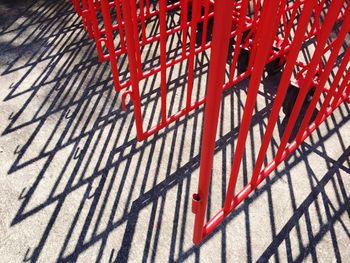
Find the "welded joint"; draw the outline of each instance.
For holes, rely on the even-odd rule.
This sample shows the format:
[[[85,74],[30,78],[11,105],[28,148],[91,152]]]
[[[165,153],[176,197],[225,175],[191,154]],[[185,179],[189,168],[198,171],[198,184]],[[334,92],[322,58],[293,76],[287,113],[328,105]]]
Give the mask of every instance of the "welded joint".
[[[305,78],[304,76],[299,76],[299,77],[290,81],[291,85],[298,89],[304,88]],[[319,78],[317,74],[316,74],[312,81],[311,86],[310,85],[309,89],[314,88],[318,88],[319,86]],[[327,91],[326,89],[325,87],[325,91]]]

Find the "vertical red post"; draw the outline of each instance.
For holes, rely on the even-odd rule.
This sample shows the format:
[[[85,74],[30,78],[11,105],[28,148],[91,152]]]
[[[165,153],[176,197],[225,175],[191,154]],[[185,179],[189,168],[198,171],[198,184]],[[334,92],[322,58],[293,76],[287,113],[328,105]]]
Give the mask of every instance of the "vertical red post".
[[[114,3],[115,3],[116,13],[118,28],[119,33],[121,50],[125,50],[124,30],[123,27],[123,19],[120,4],[121,6],[120,0],[115,0]]]
[[[195,220],[193,241],[195,244],[199,244],[203,237],[203,228],[208,196],[214,151],[215,142],[222,92],[222,88],[224,80],[224,75],[227,52],[229,42],[232,19],[231,19],[233,8],[233,1],[217,0],[215,4],[214,15],[215,19],[214,22],[213,37],[210,64],[210,69],[206,97],[211,99],[207,101],[205,109],[203,134],[201,154],[199,183],[198,192],[194,197],[193,204],[193,211],[195,211]]]
[[[96,40],[100,39],[101,35],[99,28],[98,22],[96,14],[95,4],[93,0],[88,0],[88,8],[89,16],[91,20],[93,32],[93,36],[95,40]]]
[[[161,81],[160,85],[161,95],[161,112],[162,124],[164,124],[165,126],[167,115],[167,81],[166,70],[167,72],[166,65],[166,54],[167,50],[166,45],[167,45],[166,26],[166,0],[160,0],[159,5],[159,13],[160,35],[160,52],[161,74]]]
[[[181,21],[182,39],[182,57],[184,58],[186,57],[187,37],[187,31],[188,9],[188,0],[180,0],[181,12]]]
[[[107,42],[106,42],[109,54],[110,63],[112,71],[113,78],[116,90],[120,90],[119,73],[119,71],[115,54],[114,38],[113,36],[112,19],[110,13],[109,3],[108,0],[101,0],[101,8],[105,27],[106,35]]]
[[[232,59],[231,64],[229,81],[233,80],[236,69],[238,58],[240,52],[242,41],[244,27],[246,23],[246,18],[249,2],[249,0],[243,0],[241,6],[238,24],[237,31],[237,35],[236,42]]]
[[[190,46],[188,62],[188,75],[187,86],[186,105],[187,109],[191,108],[192,93],[194,81],[194,67],[196,55],[195,54],[196,43],[197,31],[197,25],[199,18],[201,10],[201,0],[192,0],[192,10],[191,8],[192,16],[191,22],[190,41]]]
[[[134,107],[135,119],[137,134],[137,138],[140,142],[144,136],[142,124],[141,107],[139,88],[139,75],[142,74],[138,72],[140,66],[139,66],[137,58],[137,54],[135,44],[138,45],[138,38],[135,42],[134,26],[134,22],[132,18],[132,13],[131,15],[132,10],[129,1],[123,1],[122,5],[122,9],[124,16],[125,28],[125,32],[127,47],[129,67],[131,83],[131,90],[132,88],[131,97]]]

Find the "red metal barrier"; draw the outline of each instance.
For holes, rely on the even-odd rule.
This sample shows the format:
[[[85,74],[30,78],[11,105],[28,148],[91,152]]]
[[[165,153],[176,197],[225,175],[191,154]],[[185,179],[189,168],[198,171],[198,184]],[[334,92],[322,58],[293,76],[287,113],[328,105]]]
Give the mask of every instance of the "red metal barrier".
[[[194,98],[193,89],[195,74],[194,62],[204,54],[210,54],[212,42],[211,34],[214,17],[213,9],[214,1],[210,0],[192,0],[170,1],[161,0],[154,2],[148,0],[136,2],[132,1],[108,0],[72,0],[79,3],[85,27],[89,33],[95,40],[100,61],[109,60],[111,65],[115,89],[118,91],[129,88],[122,95],[123,107],[127,108],[125,100],[128,95],[134,107],[135,119],[138,140],[143,140],[205,103],[206,96]],[[226,20],[230,25],[230,45],[228,57],[225,53],[230,74],[226,75],[224,89],[229,88],[252,74],[252,66],[257,50],[254,39],[261,16],[262,0],[233,1],[233,7]],[[293,25],[300,14],[299,9],[305,4],[305,0],[299,0],[286,2],[278,11],[277,16],[280,17],[279,25],[282,30],[274,36],[273,45],[265,62],[268,74],[274,74],[283,68],[288,53],[290,49],[290,40],[293,33]],[[169,92],[169,79],[166,72],[175,66],[187,62],[187,73],[186,102],[179,111],[169,113],[169,104],[166,99]],[[146,95],[141,84],[155,77],[157,78],[161,106],[160,121],[145,130],[143,117],[144,113],[141,106],[142,94]],[[315,21],[306,38],[312,38],[319,30],[319,24],[325,4],[323,0],[315,8]],[[160,46],[159,52],[153,60],[158,62],[149,67],[143,55],[154,46]],[[168,40],[177,35],[182,35],[177,40],[181,45],[179,54],[175,56],[168,56],[173,51],[168,46]],[[128,66],[122,74],[117,59],[123,54],[127,54]],[[150,32],[149,27],[150,22],[159,25],[159,30],[155,32]],[[177,20],[170,25],[168,20],[176,12],[178,16]],[[343,18],[343,13],[339,13],[339,20]]]
[[[123,105],[125,105],[124,99],[129,96],[134,106],[135,118],[138,140],[142,140],[158,131],[204,103],[205,97],[200,98],[194,101],[193,96],[194,70],[195,59],[210,48],[211,45],[210,30],[213,15],[212,8],[212,3],[208,0],[192,0],[191,2],[185,0],[169,5],[168,6],[165,0],[160,0],[157,9],[153,11],[159,24],[159,31],[150,36],[145,35],[147,20],[137,13],[138,9],[133,1],[125,1],[122,5],[125,33],[130,75],[130,79],[122,83],[119,82],[118,67],[116,62],[111,54],[114,54],[112,30],[106,30],[106,38],[108,43],[111,65],[116,89],[119,90],[127,87],[131,84],[131,89],[126,91],[123,95]],[[144,129],[141,109],[140,82],[155,76],[160,73],[159,86],[161,105],[161,119],[159,123],[145,131]],[[168,114],[169,105],[167,101],[168,87],[168,83],[167,70],[183,62],[187,63],[187,75],[186,102],[184,107],[179,111],[173,114]],[[252,25],[253,20],[245,15],[246,12],[241,14],[239,13],[242,7],[238,3],[234,4],[234,8],[230,14],[231,32],[231,38],[237,34],[242,35],[244,30],[248,30]],[[143,59],[143,51],[147,46],[153,44],[161,46],[157,58],[158,63],[147,69]],[[167,40],[175,35],[180,36],[177,40],[181,45],[179,54],[169,57],[169,51],[167,45]],[[167,25],[168,14],[171,10],[179,12],[179,18],[170,26]],[[105,25],[109,24],[109,15],[107,6],[101,0],[102,10],[104,15]],[[141,36],[138,30],[139,26],[141,29]],[[243,16],[245,19],[238,19]],[[191,6],[191,12],[188,11]]]
[[[195,99],[193,97],[194,69],[194,60],[206,51],[210,52],[211,44],[211,26],[214,16],[212,2],[208,0],[182,0],[167,6],[166,1],[161,0],[155,10],[148,16],[143,16],[142,5],[138,6],[132,1],[126,1],[122,3],[123,25],[125,32],[130,78],[121,83],[120,80],[116,57],[126,50],[121,49],[116,51],[114,46],[113,29],[106,27],[106,42],[108,47],[110,60],[116,89],[121,90],[131,85],[131,89],[124,92],[123,97],[123,105],[125,105],[125,99],[128,95],[134,106],[135,118],[138,140],[143,140],[201,105],[205,102],[205,96]],[[234,1],[232,10],[229,14],[230,34],[232,54],[230,64],[230,75],[223,88],[227,88],[247,77],[252,73],[249,61],[244,62],[246,54],[248,59],[254,57],[253,39],[260,17],[261,1]],[[159,123],[148,129],[144,129],[142,116],[141,97],[140,82],[154,77],[158,72],[160,75],[161,119]],[[166,73],[168,69],[183,62],[187,63],[187,75],[186,102],[184,107],[176,113],[168,114],[169,105],[167,101],[168,87],[168,79]],[[159,63],[146,70],[142,54],[145,47],[155,43],[160,46]],[[267,61],[273,64],[278,61],[272,71],[284,64],[281,58],[288,50],[288,41],[281,41],[281,38],[276,37],[276,43],[284,43],[285,47],[272,49]],[[167,40],[176,34],[180,34],[181,51],[179,55],[169,58],[168,55],[170,50],[167,46]],[[159,33],[146,37],[146,20],[153,17],[159,20]],[[110,14],[106,0],[101,0],[102,10],[105,25],[111,25]],[[179,12],[180,19],[170,27],[165,24],[171,10]],[[285,14],[299,8],[304,3],[300,1],[298,4],[286,6],[286,10],[280,10],[280,14]],[[239,67],[239,60],[243,60],[243,66]],[[191,18],[189,20],[189,7],[192,7],[190,14]],[[290,21],[284,25],[291,25],[294,21]],[[240,68],[236,74],[236,67]],[[252,10],[247,10],[250,5]],[[241,52],[244,48],[245,52]]]
[[[225,86],[224,80],[225,70],[224,63],[221,58],[228,45],[229,30],[225,25],[230,18],[226,11],[228,10],[227,3],[223,1],[216,1],[214,17],[221,17],[215,20],[207,96],[212,99],[206,101],[198,190],[193,196],[192,209],[195,214],[194,236],[193,241],[198,244],[231,212],[284,160],[343,102],[349,100],[350,92],[349,86],[350,72],[348,68],[350,53],[348,48],[334,78],[330,78],[330,73],[335,67],[341,48],[350,29],[350,7],[346,2],[339,0],[328,1],[326,8],[326,14],[323,21],[316,19],[308,32],[308,27],[312,16],[318,18],[324,7],[325,1],[308,0],[303,4],[295,33],[292,37],[285,59],[286,63],[268,120],[263,139],[250,180],[240,191],[236,192],[236,186],[243,155],[245,150],[245,144],[249,130],[265,63],[273,47],[280,16],[270,16],[276,14],[285,9],[286,1],[265,0],[263,6],[260,21],[255,37],[253,49],[256,55],[251,59],[252,71],[248,91],[234,155],[229,183],[223,208],[205,224],[206,211],[213,159],[217,124],[222,94],[222,90],[218,87]],[[263,166],[276,124],[280,116],[281,107],[289,121],[283,133],[276,156],[265,166]],[[306,63],[298,62],[298,54],[310,37],[316,38],[316,47],[310,61]],[[290,140],[291,134],[303,106],[307,106],[307,110],[294,140]],[[341,23],[340,31],[332,41],[330,35],[336,22]],[[310,122],[317,103],[321,103],[321,107],[315,119]],[[328,59],[324,64],[321,59],[327,51],[329,55]],[[297,71],[295,77],[293,81],[293,71]],[[332,83],[330,87],[325,86],[327,82]]]
[[[87,32],[96,41],[99,61],[110,61],[115,89],[119,91],[123,90],[122,105],[126,108],[126,98],[129,97],[133,105],[138,140],[143,140],[206,102],[198,190],[193,196],[192,209],[195,214],[194,236],[193,241],[198,245],[231,212],[337,108],[345,101],[349,102],[350,58],[350,49],[346,50],[340,64],[335,68],[343,44],[350,29],[350,7],[346,1],[338,0],[242,0],[238,1],[208,0],[151,1],[105,0],[72,0],[74,7],[81,16]],[[219,112],[223,91],[248,77],[250,77],[247,97],[241,122],[225,201],[221,210],[207,222],[205,221]],[[249,183],[237,192],[236,187],[246,142],[263,73],[274,74],[284,68]],[[185,102],[176,113],[168,111],[173,105],[167,99],[170,89],[168,70],[175,66],[181,67],[181,63],[185,63],[186,69],[185,87],[182,95]],[[152,93],[160,102],[160,121],[150,128],[144,128],[144,114],[141,101],[148,91],[143,87],[143,83],[154,78]],[[201,96],[194,97],[195,61],[203,54],[210,56],[207,93]],[[273,160],[267,160],[266,155],[272,139],[275,128],[281,114],[288,120]],[[315,48],[310,61],[298,61],[299,53],[309,41],[315,42]],[[295,138],[290,138],[303,107],[307,108]],[[123,75],[118,61],[121,56],[127,56],[127,76]],[[178,52],[171,49],[168,41],[174,37],[179,45]],[[155,51],[154,63],[150,63],[145,57],[149,50]],[[331,33],[336,23],[340,24],[340,31],[332,38]],[[318,103],[320,107],[316,117],[311,119]],[[330,74],[335,70],[336,74],[331,79]],[[325,62],[321,57],[327,57]]]

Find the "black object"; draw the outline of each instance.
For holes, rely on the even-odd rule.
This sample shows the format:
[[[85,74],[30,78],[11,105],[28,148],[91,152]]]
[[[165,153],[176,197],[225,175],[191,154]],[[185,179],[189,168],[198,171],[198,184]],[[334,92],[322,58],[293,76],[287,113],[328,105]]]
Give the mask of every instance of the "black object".
[[[285,62],[286,61],[281,62],[281,58],[276,58],[265,66],[265,69],[269,76],[272,76],[278,73],[284,68]]]
[[[283,103],[282,108],[285,115],[288,116],[290,115],[292,111],[298,96],[300,88],[297,87],[293,85],[289,85],[286,96]],[[308,92],[305,99],[304,98],[303,107],[308,105],[311,102],[313,95],[315,91],[315,87],[312,87]]]

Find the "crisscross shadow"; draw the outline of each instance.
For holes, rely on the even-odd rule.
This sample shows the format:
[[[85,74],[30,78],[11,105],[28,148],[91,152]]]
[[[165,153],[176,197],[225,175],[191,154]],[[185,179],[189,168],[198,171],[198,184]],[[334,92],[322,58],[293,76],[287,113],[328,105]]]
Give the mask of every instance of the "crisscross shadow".
[[[28,1],[16,10],[18,2],[7,3],[18,13],[2,24],[0,54],[2,63],[0,68],[3,97],[1,104],[6,121],[2,125],[1,138],[11,137],[14,151],[7,157],[9,164],[6,181],[25,174],[31,174],[22,180],[25,187],[16,189],[17,196],[11,196],[16,211],[9,225],[9,232],[20,226],[33,229],[31,240],[22,249],[21,260],[35,262],[48,259],[59,262],[130,262],[174,262],[212,260],[228,262],[238,254],[249,262],[257,259],[262,262],[273,258],[277,261],[301,261],[309,256],[317,262],[319,255],[315,249],[325,236],[330,233],[334,257],[340,261],[343,257],[334,224],[339,224],[349,238],[349,195],[346,190],[350,182],[342,175],[350,172],[349,143],[343,135],[343,129],[348,125],[350,108],[347,104],[338,109],[315,134],[284,162],[283,166],[240,206],[198,248],[192,245],[192,232],[191,195],[195,190],[199,166],[203,111],[202,106],[141,143],[137,143],[132,109],[125,112],[121,110],[120,94],[115,92],[108,62],[98,63],[94,43],[89,39],[71,5],[64,1]],[[208,218],[213,216],[224,200],[230,166],[243,112],[249,78],[224,92],[215,155],[218,159],[214,165],[208,212]],[[255,159],[276,92],[279,76],[272,76],[263,80],[250,131],[249,148],[244,157],[241,185],[248,183],[251,163]],[[184,100],[186,76],[177,68],[170,73],[169,90],[170,112],[178,110]],[[150,115],[144,115],[149,123],[159,120],[154,113],[159,106],[158,93],[153,79],[142,86],[142,104]],[[270,230],[265,236],[263,249],[257,247],[254,205],[263,202],[268,224],[260,231]],[[196,60],[195,71],[198,86],[194,96],[202,96],[209,60],[208,54],[203,54]],[[275,192],[283,184],[284,200],[290,200],[291,209],[285,213],[291,216],[282,224],[279,218],[281,212]],[[311,189],[302,201],[297,198],[300,182],[295,180],[295,170],[303,172],[304,183]],[[336,137],[342,156],[332,157],[326,150],[326,142]],[[234,224],[240,228],[241,244],[238,249],[233,245],[235,237],[229,234]],[[321,174],[309,159],[316,155],[329,171]],[[158,56],[145,51],[147,64],[151,67],[157,63]],[[316,232],[311,226],[314,216],[309,212],[315,205],[319,228]],[[182,47],[173,40],[172,51],[174,55]],[[330,189],[335,192],[337,204],[327,193]],[[121,67],[127,63],[126,57],[117,60]],[[278,128],[283,131],[283,115]],[[37,220],[38,224],[27,223],[33,219]],[[304,223],[307,231],[300,229]],[[271,144],[277,145],[278,137]],[[179,68],[187,68],[184,62]],[[302,242],[307,236],[308,243]]]

